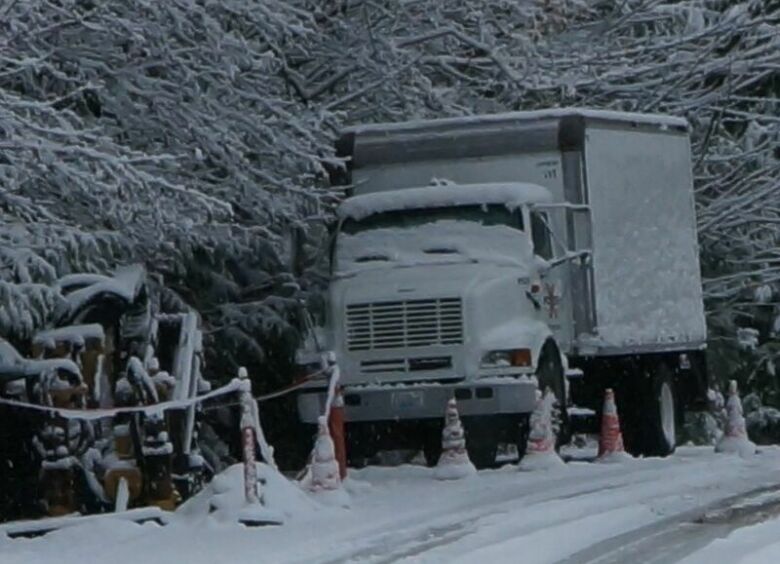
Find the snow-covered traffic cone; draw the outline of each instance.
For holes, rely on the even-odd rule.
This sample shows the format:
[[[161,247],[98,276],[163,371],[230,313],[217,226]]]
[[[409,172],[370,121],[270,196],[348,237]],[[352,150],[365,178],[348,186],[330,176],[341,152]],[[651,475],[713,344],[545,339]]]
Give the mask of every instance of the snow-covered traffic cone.
[[[556,400],[554,393],[547,387],[543,395],[537,390],[537,396],[536,405],[530,419],[530,429],[525,456],[520,460],[519,470],[528,471],[561,467],[566,465],[555,450],[556,440],[556,432],[553,422],[553,413]]]
[[[311,466],[311,482],[309,488],[313,492],[338,490],[341,486],[341,482],[338,463],[335,456],[335,447],[329,431],[328,425],[325,416],[320,416],[318,423],[318,434],[315,442]]]
[[[348,493],[344,490],[340,476],[339,465],[336,457],[334,444],[329,432],[326,416],[321,416],[318,421],[318,433],[313,450],[309,470],[304,480],[304,486],[311,492],[317,495],[318,500],[328,505],[336,505],[344,507],[350,507],[350,499]]]
[[[339,468],[339,476],[342,481],[346,479],[347,475],[346,441],[345,438],[345,424],[344,403],[342,391],[339,386],[336,390],[328,422],[329,431],[334,444],[335,455]]]
[[[745,457],[755,454],[756,450],[756,445],[750,441],[747,435],[742,405],[738,394],[737,381],[731,380],[729,387],[728,398],[726,402],[726,414],[725,431],[723,435],[716,444],[715,448],[715,452],[724,453],[735,453]]]
[[[633,458],[625,451],[613,389],[606,389],[603,409],[601,433],[599,443],[599,451],[597,460],[600,462],[617,462]]]
[[[476,470],[468,456],[463,428],[458,413],[456,400],[452,397],[448,402],[445,414],[445,424],[442,434],[442,453],[434,470],[435,479],[444,480],[460,479],[475,474]]]

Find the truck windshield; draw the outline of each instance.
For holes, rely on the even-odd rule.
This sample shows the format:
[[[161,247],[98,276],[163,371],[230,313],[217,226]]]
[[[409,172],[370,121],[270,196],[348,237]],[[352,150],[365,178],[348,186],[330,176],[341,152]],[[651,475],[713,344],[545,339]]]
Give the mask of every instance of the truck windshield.
[[[478,223],[482,225],[503,225],[523,230],[522,217],[518,210],[509,210],[505,205],[478,205],[445,207],[429,209],[396,210],[372,215],[360,221],[348,219],[343,222],[341,229],[342,233],[353,234],[367,230],[381,228],[397,228],[412,227],[444,220],[468,221]]]
[[[425,209],[397,210],[375,214],[361,220],[348,219],[343,222],[336,242],[333,269],[335,273],[346,273],[367,268],[406,266],[422,264],[462,262],[526,263],[524,255],[530,244],[523,230],[522,214],[519,209],[511,210],[503,205],[468,205]]]

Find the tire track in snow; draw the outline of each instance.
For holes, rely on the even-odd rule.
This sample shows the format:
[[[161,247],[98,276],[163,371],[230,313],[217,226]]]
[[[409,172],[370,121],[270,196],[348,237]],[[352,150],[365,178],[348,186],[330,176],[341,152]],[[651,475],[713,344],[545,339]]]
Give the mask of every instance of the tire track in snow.
[[[724,479],[723,473],[712,473],[713,458],[698,460],[690,457],[670,466],[671,460],[648,460],[635,463],[640,469],[633,465],[605,468],[599,477],[577,475],[583,472],[562,472],[559,478],[532,483],[510,492],[504,483],[502,490],[481,498],[477,508],[454,507],[446,517],[431,521],[428,513],[388,533],[387,523],[381,532],[358,544],[353,540],[348,550],[327,551],[336,558],[321,561],[327,563],[350,561],[378,563],[392,562],[405,558],[429,561],[450,561],[452,556],[446,548],[451,545],[464,544],[462,554],[478,556],[480,552],[505,543],[516,544],[520,538],[544,531],[558,530],[565,537],[567,530],[616,511],[622,502],[628,501],[635,506],[629,531],[665,519],[648,502],[660,503],[666,497],[673,501],[680,497],[681,489],[689,488],[698,493],[674,508],[674,514],[697,507],[735,492],[719,492],[718,483]],[[750,466],[739,466],[725,470],[729,476],[751,471]],[[619,530],[612,534],[608,531],[592,541],[596,542],[624,532]],[[576,478],[588,478],[587,484],[570,484]],[[497,513],[501,518],[510,520],[512,524],[496,523]],[[528,519],[528,512],[540,514],[542,518]],[[722,463],[727,466],[733,461],[722,458]],[[517,510],[518,502],[522,503],[522,510]],[[542,492],[528,492],[535,488]]]
[[[704,547],[716,539],[724,537],[739,528],[764,521],[780,514],[780,493],[776,486],[764,487],[719,501],[703,509],[695,509],[663,520],[646,527],[623,534],[591,546],[563,561],[566,564],[622,564],[629,557],[647,564],[676,562]]]

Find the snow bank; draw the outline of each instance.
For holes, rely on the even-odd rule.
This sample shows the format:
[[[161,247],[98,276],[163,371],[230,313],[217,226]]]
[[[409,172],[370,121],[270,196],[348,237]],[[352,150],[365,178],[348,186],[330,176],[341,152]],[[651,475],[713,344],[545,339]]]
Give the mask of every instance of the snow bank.
[[[521,460],[517,468],[522,471],[530,471],[551,470],[565,468],[566,464],[554,450],[553,451],[541,453],[530,453],[525,455]]]
[[[756,445],[744,437],[737,437],[723,436],[717,444],[716,447],[716,453],[737,454],[742,457],[748,457],[754,455],[756,452]]]
[[[544,187],[528,183],[486,183],[482,184],[441,185],[405,189],[398,191],[377,192],[356,196],[345,201],[338,209],[338,216],[342,219],[361,220],[371,215],[391,211],[473,205],[494,204],[503,205],[512,210],[524,204],[535,203],[545,203],[553,201],[551,193]]]
[[[780,520],[774,519],[769,521],[738,529],[733,532],[726,537],[717,539],[703,549],[680,561],[680,564],[710,564],[720,562],[738,562],[742,564],[763,564],[775,562],[780,562]]]
[[[458,464],[440,464],[434,468],[434,477],[438,480],[457,480],[477,475],[476,469],[470,461],[466,460],[465,462]]]
[[[197,520],[208,516],[219,522],[236,522],[241,517],[245,516],[246,506],[244,495],[244,473],[243,464],[235,464],[216,476],[206,488],[185,503],[177,510],[176,515],[186,520]],[[260,489],[268,513],[278,515],[284,521],[308,514],[317,509],[317,504],[295,485],[277,471],[263,463],[257,463],[257,472]]]
[[[600,456],[593,462],[600,463],[609,464],[618,463],[635,462],[636,460],[633,456],[628,453],[624,451],[615,451]]]

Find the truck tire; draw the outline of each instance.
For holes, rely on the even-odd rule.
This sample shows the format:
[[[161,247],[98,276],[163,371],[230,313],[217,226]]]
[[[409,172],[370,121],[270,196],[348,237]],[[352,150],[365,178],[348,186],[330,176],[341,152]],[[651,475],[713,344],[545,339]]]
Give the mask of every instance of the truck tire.
[[[492,416],[471,418],[463,421],[466,440],[466,449],[471,461],[477,469],[494,468],[502,429]]]
[[[422,448],[427,467],[435,467],[437,464],[442,452],[442,430],[441,425],[427,425],[420,431],[423,439]]]
[[[530,417],[526,415],[527,416],[522,417],[517,427],[517,432],[516,445],[518,456],[518,462],[522,460],[526,453],[528,444],[528,438],[530,430]]]
[[[677,399],[672,372],[665,363],[659,363],[656,367],[649,382],[650,390],[646,397],[642,418],[643,422],[641,451],[646,456],[658,456],[663,457],[673,454],[676,448],[677,413],[679,405]]]
[[[560,426],[556,446],[556,448],[569,443],[571,436],[571,428],[567,408],[568,403],[566,395],[565,375],[559,351],[554,341],[548,340],[542,348],[537,366],[536,375],[539,389],[543,392],[548,387],[552,390],[556,397],[559,410],[559,422]]]
[[[484,440],[472,440],[467,443],[467,451],[471,461],[477,469],[483,469],[495,467],[496,462],[496,457],[498,453],[498,442],[488,439]]]

